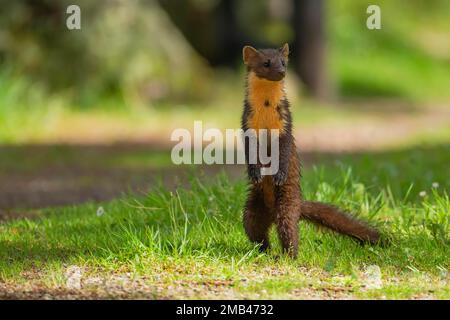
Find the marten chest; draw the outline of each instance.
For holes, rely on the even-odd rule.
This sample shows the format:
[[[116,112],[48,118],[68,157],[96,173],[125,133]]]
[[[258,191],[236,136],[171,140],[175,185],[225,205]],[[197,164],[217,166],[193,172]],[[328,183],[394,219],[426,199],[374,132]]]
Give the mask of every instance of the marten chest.
[[[260,79],[251,74],[249,80],[249,85],[248,100],[251,110],[247,123],[248,127],[255,130],[264,129],[277,129],[281,131],[283,130],[284,124],[283,118],[281,115],[281,101],[284,97],[283,84],[280,82],[269,81],[264,79]]]

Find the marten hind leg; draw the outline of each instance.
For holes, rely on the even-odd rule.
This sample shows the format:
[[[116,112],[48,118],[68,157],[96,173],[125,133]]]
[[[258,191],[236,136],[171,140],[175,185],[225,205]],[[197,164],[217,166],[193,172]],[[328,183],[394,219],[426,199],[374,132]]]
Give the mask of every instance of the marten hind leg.
[[[247,235],[251,241],[257,243],[261,244],[260,251],[263,252],[267,250],[270,246],[268,235],[270,227],[273,222],[273,218],[271,212],[266,206],[264,202],[263,194],[262,190],[260,190],[253,188],[248,198],[244,211],[244,218],[243,216],[244,227]]]
[[[291,188],[295,190],[288,190],[291,186],[285,185],[277,188],[279,188],[276,199],[276,222],[278,234],[284,254],[285,252],[293,258],[296,258],[298,253],[298,225],[300,209],[300,201],[298,196],[299,192],[295,187]]]

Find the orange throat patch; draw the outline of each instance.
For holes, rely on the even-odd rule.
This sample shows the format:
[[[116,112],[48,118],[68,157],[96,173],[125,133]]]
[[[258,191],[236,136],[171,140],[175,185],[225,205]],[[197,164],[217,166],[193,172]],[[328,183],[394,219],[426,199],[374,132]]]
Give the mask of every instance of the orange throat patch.
[[[284,85],[283,80],[279,81],[271,81],[257,77],[253,71],[248,76],[248,100],[251,110],[251,114],[247,122],[248,127],[257,131],[260,129],[276,129],[283,130],[284,124],[282,119],[277,109],[277,107],[284,96]]]

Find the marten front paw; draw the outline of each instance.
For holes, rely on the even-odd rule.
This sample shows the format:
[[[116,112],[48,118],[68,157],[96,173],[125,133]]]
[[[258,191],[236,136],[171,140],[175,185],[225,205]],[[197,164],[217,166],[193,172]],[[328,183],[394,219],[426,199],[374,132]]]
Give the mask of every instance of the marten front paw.
[[[257,184],[261,182],[262,180],[261,171],[260,173],[260,168],[254,165],[248,167],[248,174],[250,179],[252,183]]]
[[[273,176],[273,180],[275,184],[279,186],[284,184],[286,182],[287,178],[287,174],[284,172],[280,170]]]

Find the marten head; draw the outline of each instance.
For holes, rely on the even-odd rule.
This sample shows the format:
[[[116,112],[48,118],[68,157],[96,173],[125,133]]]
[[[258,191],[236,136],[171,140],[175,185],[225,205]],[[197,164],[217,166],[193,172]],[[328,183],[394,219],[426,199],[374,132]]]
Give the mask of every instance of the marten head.
[[[276,49],[262,49],[258,50],[250,46],[245,46],[243,49],[243,59],[248,71],[254,72],[256,76],[272,81],[280,81],[285,77],[287,64],[288,63],[289,47],[287,43],[283,47]]]

